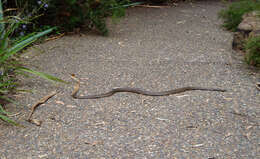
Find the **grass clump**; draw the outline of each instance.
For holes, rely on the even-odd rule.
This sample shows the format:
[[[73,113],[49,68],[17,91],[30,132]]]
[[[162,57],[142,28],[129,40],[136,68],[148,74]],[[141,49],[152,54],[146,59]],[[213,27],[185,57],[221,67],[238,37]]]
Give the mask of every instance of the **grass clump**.
[[[219,17],[223,19],[224,21],[223,27],[224,27],[229,30],[233,31],[237,31],[237,28],[239,24],[240,24],[242,20],[242,16],[246,13],[257,10],[260,11],[260,1],[248,0],[242,0],[240,1],[231,3],[227,9],[220,10]]]
[[[258,37],[253,37],[248,39],[245,45],[246,54],[245,59],[248,64],[255,66],[260,66],[260,36],[256,36]]]

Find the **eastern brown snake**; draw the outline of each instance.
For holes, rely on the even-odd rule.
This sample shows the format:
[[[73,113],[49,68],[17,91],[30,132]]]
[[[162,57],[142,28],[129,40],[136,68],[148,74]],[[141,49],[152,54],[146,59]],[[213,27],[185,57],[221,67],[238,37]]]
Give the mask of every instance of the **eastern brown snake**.
[[[226,90],[217,88],[213,88],[195,87],[184,87],[170,90],[166,91],[155,92],[149,91],[144,90],[139,88],[132,88],[128,87],[120,88],[115,88],[108,92],[94,95],[78,96],[77,94],[79,90],[80,86],[78,78],[77,80],[73,75],[71,77],[77,82],[74,87],[74,90],[71,96],[76,99],[94,99],[108,97],[114,95],[115,93],[122,92],[129,92],[143,95],[150,96],[168,96],[168,95],[180,93],[188,91],[196,90],[207,91],[211,91],[226,92]]]

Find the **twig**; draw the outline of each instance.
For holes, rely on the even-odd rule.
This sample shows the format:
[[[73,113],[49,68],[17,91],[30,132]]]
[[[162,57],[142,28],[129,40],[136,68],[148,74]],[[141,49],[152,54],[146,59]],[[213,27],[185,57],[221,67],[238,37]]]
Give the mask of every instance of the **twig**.
[[[49,38],[44,41],[49,41],[58,39],[64,36],[65,34],[63,32],[62,34]]]
[[[232,111],[229,113],[236,115],[244,117],[248,117],[248,115],[241,113],[233,111]]]
[[[88,145],[95,146],[99,144],[103,144],[103,141],[99,141],[91,142],[85,141],[84,143]]]
[[[258,82],[256,83],[256,87],[260,92],[260,82]]]
[[[161,6],[147,5],[136,5],[136,7],[140,7],[151,8],[170,8],[170,6]]]
[[[30,114],[28,118],[27,117],[27,121],[31,122],[33,120],[31,118],[36,108],[40,105],[46,102],[46,101],[58,93],[55,91],[46,96],[42,98],[36,103],[32,106]]]
[[[8,117],[11,117],[16,116],[22,113],[20,112],[13,114],[7,114]]]

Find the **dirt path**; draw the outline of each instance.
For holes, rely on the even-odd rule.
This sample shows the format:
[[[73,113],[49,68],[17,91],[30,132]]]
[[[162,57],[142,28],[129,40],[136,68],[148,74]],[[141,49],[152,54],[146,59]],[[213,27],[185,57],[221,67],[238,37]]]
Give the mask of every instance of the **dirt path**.
[[[38,70],[48,72],[68,81],[72,81],[69,75],[73,73],[82,80],[81,94],[89,94],[107,91],[114,87],[137,87],[155,91],[171,89],[186,86],[193,86],[216,87],[228,89],[228,92],[216,92],[194,91],[163,97],[150,97],[127,93],[120,93],[108,98],[93,100],[75,100],[70,97],[73,87],[72,85],[54,85],[41,79],[25,80],[26,87],[35,89],[35,93],[17,97],[24,107],[12,107],[14,111],[24,110],[18,119],[27,128],[19,128],[0,123],[0,159],[7,159],[55,159],[126,158],[153,158],[157,159],[168,158],[183,159],[187,158],[198,159],[254,159],[259,155],[259,139],[260,95],[254,84],[259,76],[259,71],[247,69],[246,65],[236,60],[231,57],[231,34],[220,27],[221,23],[217,16],[217,12],[224,6],[220,3],[203,1],[192,4],[184,3],[175,8],[154,9],[150,8],[132,8],[128,10],[127,15],[117,26],[112,25],[111,35],[107,37],[86,34],[82,36],[68,36],[38,46],[39,50],[25,56],[36,56],[30,59],[29,64]],[[44,121],[40,127],[36,126],[24,121],[28,115],[30,110],[27,106],[33,104],[42,97],[54,90],[59,90],[58,94],[52,98],[45,104],[38,107],[32,117]]]

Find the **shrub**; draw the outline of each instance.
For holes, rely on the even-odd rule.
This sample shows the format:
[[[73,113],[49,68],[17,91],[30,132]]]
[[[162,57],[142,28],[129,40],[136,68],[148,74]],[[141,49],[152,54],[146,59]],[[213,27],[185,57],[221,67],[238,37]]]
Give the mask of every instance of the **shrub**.
[[[246,54],[245,58],[247,63],[255,66],[260,66],[260,36],[255,37],[249,38],[245,45],[246,53]]]
[[[230,3],[232,4],[226,9],[221,10],[219,14],[219,18],[220,17],[224,19],[224,23],[223,26],[227,29],[232,31],[236,31],[238,26],[242,20],[242,17],[244,14],[254,10],[260,10],[260,1],[248,0],[242,0],[242,1]]]
[[[108,35],[108,30],[106,24],[105,18],[108,16],[112,16],[114,18],[118,18],[124,16],[125,12],[123,5],[127,4],[129,0],[71,0],[53,0],[49,2],[49,7],[45,15],[41,19],[43,24],[56,24],[57,26],[61,26],[64,30],[69,31],[73,30],[75,28],[80,27],[84,24],[86,26],[91,29],[95,28],[99,30],[103,35]],[[43,22],[43,18],[49,20],[44,22]]]
[[[130,0],[133,2],[143,2],[153,4],[160,4],[173,2],[182,1],[180,0]]]
[[[19,11],[24,10],[24,16],[30,16],[35,13],[39,14],[39,18],[38,18],[30,24],[29,30],[34,30],[40,28],[44,26],[59,26],[61,30],[68,31],[73,31],[73,29],[80,27],[85,26],[90,29],[97,29],[104,35],[108,35],[108,30],[106,26],[106,17],[110,16],[114,19],[120,18],[120,17],[124,16],[125,12],[125,7],[129,5],[129,0],[33,0],[35,1],[29,0],[8,0],[7,7],[17,7]]]
[[[171,0],[147,0],[153,3],[162,3],[169,2]]]

